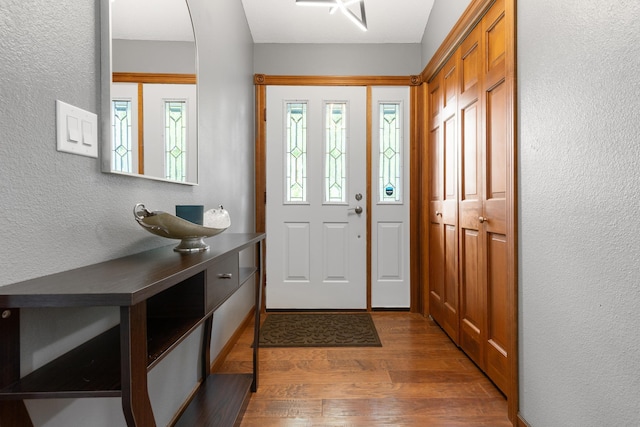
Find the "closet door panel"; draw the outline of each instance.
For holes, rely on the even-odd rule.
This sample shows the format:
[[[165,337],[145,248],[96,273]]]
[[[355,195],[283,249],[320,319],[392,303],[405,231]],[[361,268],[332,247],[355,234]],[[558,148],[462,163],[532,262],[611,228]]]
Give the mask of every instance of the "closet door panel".
[[[454,213],[456,209],[457,201],[457,182],[456,169],[457,141],[456,137],[457,131],[457,125],[456,116],[452,115],[446,119],[443,125],[444,145],[444,176],[445,184],[444,188],[445,192],[444,197],[444,201],[450,205],[449,217],[447,220],[448,223],[455,223],[455,218]]]
[[[462,43],[460,48],[461,52],[461,61],[460,66],[461,72],[460,97],[470,96],[477,99],[478,93],[478,86],[482,69],[481,65],[480,38],[480,28],[476,27]]]
[[[442,319],[444,287],[444,244],[443,227],[437,223],[432,223],[430,228],[429,239],[429,300],[430,314],[437,322],[441,323]]]
[[[461,153],[460,160],[461,165],[460,182],[460,206],[459,204],[460,216],[459,220],[461,228],[470,228],[478,230],[480,224],[479,221],[482,211],[482,180],[481,173],[482,169],[481,158],[480,129],[480,118],[478,102],[474,102],[460,110],[461,129],[460,148]]]
[[[445,256],[444,263],[445,269],[444,286],[443,313],[441,325],[454,342],[458,343],[458,331],[459,327],[458,308],[458,282],[457,273],[458,269],[457,260],[457,255],[458,239],[456,227],[451,225],[445,225],[444,230],[444,252]]]
[[[488,335],[487,339],[485,369],[488,375],[503,392],[507,392],[508,378],[508,350],[509,341],[508,308],[509,294],[507,276],[507,240],[505,235],[492,233],[488,233],[487,257],[488,281],[487,295],[488,299]]]
[[[504,0],[497,0],[490,10],[486,14],[482,21],[485,36],[486,52],[486,64],[485,71],[490,74],[493,73],[504,76],[505,72],[506,48],[506,28]]]
[[[484,181],[486,186],[485,195],[485,216],[487,220],[484,226],[490,231],[506,234],[506,206],[507,184],[507,153],[506,92],[503,80],[499,85],[490,89],[486,94],[486,143],[485,147],[486,157],[486,164],[485,168],[486,174]]]
[[[486,298],[481,271],[481,252],[480,233],[476,230],[462,228],[462,236],[460,244],[461,273],[460,312],[461,321],[460,326],[460,346],[479,367],[484,368],[484,353],[483,349],[486,318]]]

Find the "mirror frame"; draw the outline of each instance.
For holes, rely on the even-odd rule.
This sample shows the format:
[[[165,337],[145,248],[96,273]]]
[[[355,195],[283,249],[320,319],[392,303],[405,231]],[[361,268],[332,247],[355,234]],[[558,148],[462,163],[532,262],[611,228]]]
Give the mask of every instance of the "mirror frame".
[[[101,112],[100,116],[101,128],[100,133],[101,137],[100,160],[102,172],[112,174],[133,177],[182,185],[195,186],[199,185],[199,153],[200,149],[199,132],[199,101],[200,97],[197,83],[199,67],[198,60],[198,47],[190,8],[188,0],[183,0],[188,10],[194,35],[195,55],[196,103],[196,168],[196,182],[186,182],[171,180],[165,178],[132,173],[115,171],[111,169],[112,118],[111,87],[113,83],[112,56],[112,19],[111,6],[112,0],[100,0],[101,68],[101,97],[100,108]]]

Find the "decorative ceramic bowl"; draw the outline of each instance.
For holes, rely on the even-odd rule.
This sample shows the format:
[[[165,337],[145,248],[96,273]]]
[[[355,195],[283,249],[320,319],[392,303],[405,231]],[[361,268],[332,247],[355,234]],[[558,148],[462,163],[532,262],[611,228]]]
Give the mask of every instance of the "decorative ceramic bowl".
[[[151,211],[147,210],[144,204],[138,203],[133,210],[134,216],[137,222],[146,230],[151,233],[165,238],[181,240],[180,244],[175,247],[174,251],[187,253],[204,251],[209,249],[209,245],[204,242],[203,238],[214,236],[223,232],[230,226],[230,218],[228,213],[221,205],[219,209],[213,209],[205,213],[204,218],[204,226],[199,225],[162,211]]]

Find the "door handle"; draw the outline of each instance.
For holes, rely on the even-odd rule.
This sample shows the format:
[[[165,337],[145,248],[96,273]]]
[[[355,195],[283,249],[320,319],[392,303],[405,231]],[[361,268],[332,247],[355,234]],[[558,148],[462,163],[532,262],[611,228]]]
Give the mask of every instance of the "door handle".
[[[439,211],[435,211],[435,215],[438,216],[442,216],[442,213]]]
[[[220,273],[222,274],[218,274],[218,278],[223,279],[231,279],[232,277],[232,273]]]
[[[488,218],[481,216],[478,218],[480,223],[488,222]]]
[[[348,211],[354,211],[355,213],[359,215],[363,212],[363,208],[361,206],[357,206],[354,208],[349,208]]]

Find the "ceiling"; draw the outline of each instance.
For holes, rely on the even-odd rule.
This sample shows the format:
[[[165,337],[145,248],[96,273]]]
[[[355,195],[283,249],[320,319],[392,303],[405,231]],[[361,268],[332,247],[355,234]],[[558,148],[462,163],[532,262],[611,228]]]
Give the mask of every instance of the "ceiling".
[[[193,29],[187,5],[184,0],[111,0],[112,38],[117,39],[169,41],[194,41]]]
[[[254,43],[420,43],[433,5],[434,0],[364,0],[368,29],[365,33],[340,12],[333,14],[329,14],[329,7],[307,7],[296,5],[295,0],[241,0],[243,5]],[[114,39],[193,41],[193,32],[185,0],[112,0],[112,35]],[[359,4],[348,6],[360,18]]]
[[[307,7],[296,5],[295,0],[242,0],[248,23],[255,43],[420,43],[423,35],[434,0],[364,0],[368,31],[362,31],[342,13],[329,14],[329,7]],[[360,18],[358,4],[348,7]]]

